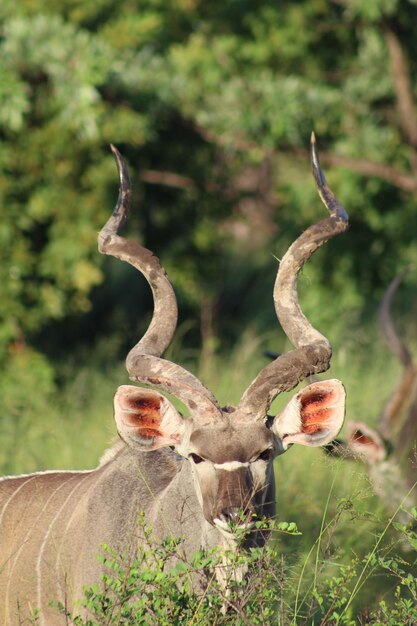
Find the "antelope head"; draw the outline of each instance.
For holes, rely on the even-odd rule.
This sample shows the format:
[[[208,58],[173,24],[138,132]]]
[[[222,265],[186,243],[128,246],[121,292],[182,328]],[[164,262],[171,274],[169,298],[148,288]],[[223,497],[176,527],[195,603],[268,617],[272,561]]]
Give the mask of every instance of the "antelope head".
[[[368,465],[373,466],[384,463],[391,455],[396,462],[401,462],[408,454],[413,453],[417,431],[416,421],[417,411],[417,366],[404,340],[397,332],[391,313],[393,299],[405,275],[412,269],[408,266],[394,278],[387,287],[380,304],[378,314],[380,331],[390,352],[396,357],[402,367],[401,375],[389,397],[384,404],[376,420],[376,425],[374,429],[363,421],[348,421],[346,432],[346,440],[332,442],[327,446],[327,450],[332,456],[362,460]]]
[[[343,386],[338,380],[316,382],[299,391],[279,415],[273,416],[267,414],[274,398],[282,392],[291,390],[307,377],[327,370],[330,364],[331,346],[327,339],[309,323],[298,304],[297,277],[300,270],[313,253],[328,240],[347,229],[347,214],[328,187],[320,165],[313,133],[312,138],[312,168],[319,194],[329,212],[327,218],[311,226],[295,241],[281,260],[273,292],[276,314],[294,349],[280,356],[262,370],[246,390],[236,407],[221,408],[214,395],[190,372],[162,357],[171,341],[177,324],[177,302],[172,286],[157,257],[140,245],[119,236],[118,232],[127,217],[131,194],[130,180],[126,164],[117,149],[112,146],[120,177],[119,197],[115,210],[99,235],[99,251],[127,262],[144,274],[152,290],[154,301],[154,314],[148,330],[127,356],[126,366],[131,380],[148,385],[154,389],[126,385],[119,387],[114,400],[115,419],[120,436],[127,444],[140,453],[151,453],[160,448],[168,448],[190,465],[196,491],[205,519],[223,532],[229,533],[231,526],[251,525],[255,517],[274,512],[274,481],[272,466],[273,459],[296,443],[311,446],[323,445],[334,439],[343,424],[345,394]],[[184,417],[167,398],[156,389],[174,396],[184,404],[190,414]]]

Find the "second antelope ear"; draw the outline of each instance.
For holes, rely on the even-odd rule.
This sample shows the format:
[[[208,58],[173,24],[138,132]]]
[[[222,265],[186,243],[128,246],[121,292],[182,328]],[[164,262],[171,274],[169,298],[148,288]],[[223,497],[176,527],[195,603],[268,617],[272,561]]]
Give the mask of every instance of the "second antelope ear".
[[[135,445],[145,452],[166,446],[174,446],[179,443],[184,427],[183,418],[168,399],[158,392],[129,385],[123,385],[118,388],[114,398],[114,412],[118,431],[123,440],[130,445]]]
[[[384,460],[387,455],[387,449],[378,433],[364,423],[362,422],[349,422],[347,426],[347,446],[352,453],[361,455],[365,461],[371,464],[372,463]]]
[[[338,434],[343,424],[345,412],[345,389],[338,379],[314,382],[300,391],[291,399],[281,414],[275,417],[272,427],[274,434],[280,438],[285,450],[290,444],[297,443],[310,446],[322,446],[333,440]]]

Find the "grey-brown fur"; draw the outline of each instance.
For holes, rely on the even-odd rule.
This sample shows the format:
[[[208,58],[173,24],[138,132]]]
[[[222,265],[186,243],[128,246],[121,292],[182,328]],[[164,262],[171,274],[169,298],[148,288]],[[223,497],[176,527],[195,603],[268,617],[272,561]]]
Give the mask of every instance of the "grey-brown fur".
[[[7,478],[0,481],[1,554],[0,561],[0,623],[10,626],[28,618],[30,609],[42,609],[41,623],[53,626],[65,623],[65,619],[48,606],[51,600],[65,603],[69,609],[73,609],[73,602],[83,596],[83,586],[99,582],[103,566],[97,559],[103,543],[120,552],[134,555],[139,537],[138,514],[145,510],[147,523],[153,527],[156,539],[170,535],[184,537],[180,546],[181,558],[187,559],[199,548],[226,545],[226,539],[205,519],[195,491],[191,465],[168,448],[137,454],[125,443],[111,460],[92,472],[40,473],[23,477]],[[228,507],[241,493],[234,493],[229,483],[224,482],[221,493],[221,503]],[[264,497],[271,504],[274,495],[272,491]],[[259,516],[264,512],[259,507]]]

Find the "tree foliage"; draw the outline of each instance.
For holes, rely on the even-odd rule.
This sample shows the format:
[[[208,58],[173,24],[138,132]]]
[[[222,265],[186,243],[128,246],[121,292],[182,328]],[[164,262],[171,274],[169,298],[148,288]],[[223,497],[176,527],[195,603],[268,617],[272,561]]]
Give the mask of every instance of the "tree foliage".
[[[96,253],[95,235],[106,219],[117,192],[117,179],[108,144],[115,143],[128,158],[136,185],[130,230],[161,255],[187,310],[197,311],[210,327],[213,309],[222,310],[224,333],[235,325],[236,301],[253,313],[252,302],[260,291],[253,271],[268,267],[272,276],[271,252],[279,258],[295,235],[321,214],[308,167],[307,147],[311,129],[315,129],[331,183],[351,215],[351,234],[325,249],[310,272],[311,307],[321,301],[325,321],[333,315],[334,293],[340,298],[340,310],[360,308],[405,264],[417,261],[416,232],[417,159],[416,68],[417,12],[414,0],[335,1],[307,0],[276,3],[265,0],[206,2],[199,0],[101,0],[90,4],[74,0],[6,0],[0,9],[1,36],[0,125],[0,279],[2,283],[0,341],[3,351],[12,343],[30,341],[52,322],[84,313],[91,307],[91,290],[103,281],[103,262]],[[104,312],[95,311],[95,324],[115,306],[112,302]],[[118,274],[112,281],[124,285],[130,282]],[[110,294],[120,296],[116,286]]]

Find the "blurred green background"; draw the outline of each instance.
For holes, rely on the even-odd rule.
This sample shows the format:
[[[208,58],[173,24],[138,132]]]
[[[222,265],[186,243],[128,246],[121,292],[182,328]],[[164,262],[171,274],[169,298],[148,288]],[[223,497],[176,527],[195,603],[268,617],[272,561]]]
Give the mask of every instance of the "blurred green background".
[[[127,382],[123,359],[148,324],[153,306],[146,282],[131,267],[97,253],[96,235],[113,209],[117,196],[118,176],[108,143],[114,143],[128,160],[133,184],[133,205],[125,233],[158,253],[175,286],[181,310],[178,331],[168,356],[199,374],[225,404],[235,402],[265,362],[262,349],[282,351],[290,348],[277,323],[271,300],[278,260],[298,234],[326,213],[316,193],[310,170],[308,150],[311,130],[315,130],[327,179],[350,215],[349,233],[328,243],[306,266],[300,278],[301,303],[308,317],[333,342],[334,354],[331,376],[342,378],[348,390],[348,417],[374,422],[401,369],[385,347],[377,330],[376,309],[387,283],[409,263],[417,267],[417,3],[413,0],[304,0],[275,2],[264,0],[54,0],[3,0],[0,7],[0,390],[0,473],[13,473],[53,467],[93,467],[114,434],[111,403],[116,385]],[[294,518],[314,538],[334,468],[318,451],[294,449],[277,464],[278,489],[286,519]],[[394,316],[401,333],[417,354],[417,270],[409,273],[395,299]],[[334,498],[362,492],[359,468],[338,470]],[[380,505],[367,489],[358,506],[376,511]],[[346,528],[344,548],[362,543]],[[365,537],[373,528],[359,532],[366,549]]]

